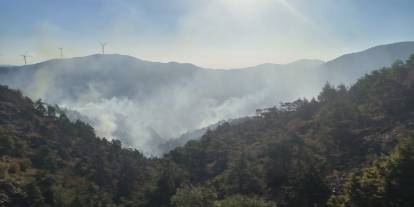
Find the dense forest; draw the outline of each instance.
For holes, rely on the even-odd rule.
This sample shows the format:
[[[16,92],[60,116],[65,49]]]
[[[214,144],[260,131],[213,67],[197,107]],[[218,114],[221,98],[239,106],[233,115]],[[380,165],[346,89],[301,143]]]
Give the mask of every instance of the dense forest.
[[[318,97],[312,100],[302,99],[270,108],[257,110],[257,116],[247,118],[242,122],[222,124],[213,130],[208,130],[200,140],[189,141],[185,146],[175,149],[161,158],[146,157],[138,150],[122,148],[120,141],[96,137],[92,127],[80,121],[71,122],[59,107],[47,105],[40,100],[34,102],[17,91],[11,90],[4,86],[0,88],[0,206],[99,206],[200,207],[349,207],[414,206],[414,55],[404,63],[400,61],[387,68],[383,68],[363,77],[351,87],[325,85]]]

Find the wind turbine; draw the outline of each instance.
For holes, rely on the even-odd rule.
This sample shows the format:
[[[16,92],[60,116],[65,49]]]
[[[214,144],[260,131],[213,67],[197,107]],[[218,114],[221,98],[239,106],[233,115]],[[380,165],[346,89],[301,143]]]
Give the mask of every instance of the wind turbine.
[[[29,57],[33,57],[31,56],[26,54],[22,54],[24,55],[20,55],[23,57],[24,61],[24,65],[28,64],[27,63],[27,58]]]
[[[105,54],[105,47],[108,43],[109,42],[104,42],[103,44],[102,42],[100,43],[102,50],[102,54]]]
[[[60,58],[63,58],[63,48],[59,47],[61,48],[58,48],[60,56]]]

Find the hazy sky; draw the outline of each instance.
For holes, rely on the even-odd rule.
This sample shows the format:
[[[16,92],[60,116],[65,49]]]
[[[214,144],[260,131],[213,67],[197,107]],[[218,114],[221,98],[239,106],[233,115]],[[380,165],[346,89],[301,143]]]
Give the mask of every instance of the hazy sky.
[[[58,0],[0,0],[0,64],[22,64],[23,60],[19,55],[27,52],[31,56],[30,63],[58,57],[58,47],[63,47],[65,57],[82,56],[100,52],[99,42],[109,42],[106,52],[125,54],[148,60],[166,62],[170,61],[187,62],[210,68],[230,68],[253,65],[266,62],[285,63],[302,58],[311,58],[328,60],[344,53],[361,50],[376,45],[401,41],[414,40],[414,0],[408,0],[72,0],[68,1]]]

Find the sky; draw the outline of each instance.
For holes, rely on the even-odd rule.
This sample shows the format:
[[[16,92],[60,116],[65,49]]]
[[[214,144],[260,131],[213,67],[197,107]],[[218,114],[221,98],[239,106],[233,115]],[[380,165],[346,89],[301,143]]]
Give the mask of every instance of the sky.
[[[64,58],[94,54],[102,51],[98,42],[108,42],[105,52],[129,55],[146,60],[165,62],[171,61],[192,63],[203,67],[224,69],[250,66],[265,63],[288,63],[302,58],[329,60],[346,53],[358,51],[381,44],[414,40],[414,29],[413,25],[414,15],[414,1],[410,0],[73,0],[69,1],[59,0],[0,0],[0,64],[22,65],[23,61],[22,54],[29,54],[28,63],[34,63],[59,57],[58,48],[62,46]]]

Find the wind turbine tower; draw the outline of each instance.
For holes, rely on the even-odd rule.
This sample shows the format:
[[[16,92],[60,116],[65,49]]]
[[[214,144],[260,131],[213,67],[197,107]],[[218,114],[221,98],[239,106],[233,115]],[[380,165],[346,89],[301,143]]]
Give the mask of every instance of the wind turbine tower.
[[[105,42],[107,43],[100,43],[102,50],[102,54],[105,54],[105,46],[109,43]]]
[[[60,56],[60,58],[63,58],[63,48],[58,48]]]
[[[24,61],[24,65],[28,64],[27,63],[27,58],[32,56],[26,54],[22,54],[24,55],[20,55],[22,56]]]

